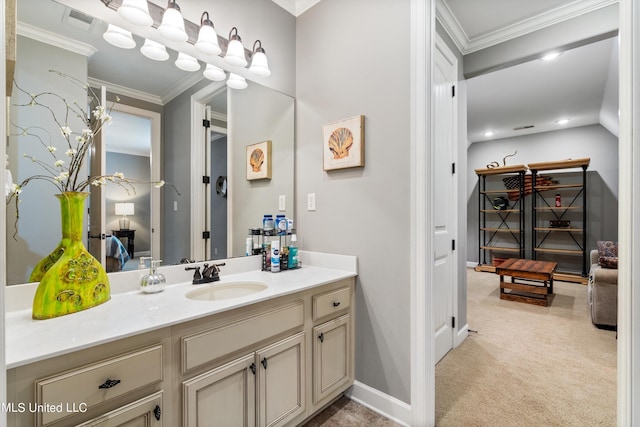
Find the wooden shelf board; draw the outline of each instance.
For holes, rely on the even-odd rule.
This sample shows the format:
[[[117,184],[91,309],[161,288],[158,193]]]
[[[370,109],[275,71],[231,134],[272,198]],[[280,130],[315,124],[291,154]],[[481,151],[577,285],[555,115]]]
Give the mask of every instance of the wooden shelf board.
[[[487,168],[475,169],[475,173],[478,175],[493,175],[507,173],[511,173],[526,172],[528,168],[524,165],[514,165],[512,166],[505,166],[493,168]]]
[[[585,166],[589,166],[590,162],[590,158],[579,158],[577,159],[568,159],[564,160],[547,162],[531,163],[527,165],[530,170],[540,171],[544,170],[563,169],[580,167]]]
[[[514,252],[520,252],[520,248],[503,247],[491,246],[481,246],[481,249],[486,250],[495,251]]]
[[[535,228],[536,231],[555,231],[574,232],[583,232],[583,228],[572,228],[552,227],[541,227],[539,228]]]
[[[480,228],[481,231],[485,231],[502,232],[506,232],[519,233],[520,231],[520,229],[516,229],[500,228]]]
[[[533,208],[536,210],[543,211],[555,211],[574,210],[580,210],[584,207],[580,206],[568,206],[562,207],[549,206],[545,207],[537,207]]]
[[[488,272],[495,273],[496,269],[496,267],[492,265],[486,264],[478,264],[474,269],[475,271],[482,272]]]
[[[560,189],[568,189],[572,188],[576,189],[581,188],[584,186],[581,184],[553,184],[555,185],[536,186],[535,189],[537,191],[546,191]]]
[[[536,248],[534,248],[534,251],[538,252],[551,253],[566,254],[579,255],[583,255],[584,251],[579,250],[561,249]]]
[[[480,191],[480,194],[501,194],[499,193],[505,194],[510,192],[514,192],[519,193],[518,189],[514,190],[500,189],[502,190],[488,190]]]
[[[553,276],[555,280],[567,282],[579,283],[585,285],[588,283],[588,277],[582,277],[580,273],[559,272],[555,272]]]
[[[492,209],[488,209],[486,210],[480,210],[480,212],[485,213],[519,213],[520,211],[521,210],[515,209],[510,209],[500,210]]]

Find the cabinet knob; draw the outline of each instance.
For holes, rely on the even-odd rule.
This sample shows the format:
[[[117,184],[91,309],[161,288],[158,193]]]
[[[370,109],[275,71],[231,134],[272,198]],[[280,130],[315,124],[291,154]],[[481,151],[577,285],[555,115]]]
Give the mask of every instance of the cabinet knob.
[[[335,301],[332,303],[333,307],[338,307],[341,303],[339,301]]]
[[[262,366],[263,364],[264,369],[267,369],[267,359],[265,358],[263,358],[261,362]]]
[[[249,367],[249,368],[254,375],[256,374],[256,367],[255,363],[252,363]]]
[[[119,384],[121,381],[117,379],[107,379],[103,384],[99,385],[99,389],[108,389],[113,387]]]
[[[155,418],[159,421],[161,417],[161,413],[162,413],[161,409],[159,405],[156,405],[153,411]]]
[[[325,342],[324,341],[324,335],[323,333],[319,333],[321,334],[317,337],[319,338],[321,343]]]

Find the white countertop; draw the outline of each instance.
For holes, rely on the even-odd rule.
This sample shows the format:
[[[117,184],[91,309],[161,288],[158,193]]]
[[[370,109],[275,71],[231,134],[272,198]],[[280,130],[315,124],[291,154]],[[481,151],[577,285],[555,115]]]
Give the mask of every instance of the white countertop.
[[[357,275],[357,262],[355,257],[305,252],[300,252],[303,268],[273,273],[258,270],[238,271],[256,266],[257,260],[225,260],[229,266],[229,274],[225,274],[225,266],[221,272],[221,281],[202,285],[192,285],[190,280],[166,286],[165,291],[154,294],[144,294],[137,291],[139,271],[128,275],[127,283],[115,283],[110,275],[112,294],[108,302],[81,312],[46,320],[32,320],[31,309],[17,303],[6,307],[5,328],[6,346],[6,368],[9,369],[105,343],[275,298]],[[236,281],[258,281],[268,284],[267,289],[249,296],[217,301],[194,301],[185,297],[185,293],[204,286],[213,286]],[[184,278],[185,274],[183,265],[160,269],[167,277],[168,283],[177,283],[172,278]],[[22,300],[35,291],[35,285],[23,285],[23,290],[16,289],[16,294],[20,293]],[[120,275],[116,281],[122,280]]]

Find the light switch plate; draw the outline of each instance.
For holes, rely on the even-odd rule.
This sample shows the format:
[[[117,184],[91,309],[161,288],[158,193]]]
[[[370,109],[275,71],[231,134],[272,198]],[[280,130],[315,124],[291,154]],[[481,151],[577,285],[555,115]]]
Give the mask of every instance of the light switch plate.
[[[315,193],[308,193],[307,196],[307,210],[310,211],[315,211],[316,209],[316,202]]]
[[[279,211],[283,212],[286,211],[286,195],[279,195],[278,204],[279,202]]]

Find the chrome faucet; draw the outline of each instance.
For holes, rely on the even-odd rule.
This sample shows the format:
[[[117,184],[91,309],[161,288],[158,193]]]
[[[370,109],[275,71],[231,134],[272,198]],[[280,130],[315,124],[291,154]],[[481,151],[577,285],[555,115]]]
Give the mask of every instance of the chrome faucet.
[[[219,267],[224,266],[226,263],[211,264],[205,263],[202,267],[202,274],[200,271],[201,266],[189,267],[185,267],[185,270],[194,270],[192,284],[201,284],[208,283],[220,280],[220,271]]]

